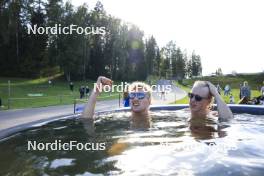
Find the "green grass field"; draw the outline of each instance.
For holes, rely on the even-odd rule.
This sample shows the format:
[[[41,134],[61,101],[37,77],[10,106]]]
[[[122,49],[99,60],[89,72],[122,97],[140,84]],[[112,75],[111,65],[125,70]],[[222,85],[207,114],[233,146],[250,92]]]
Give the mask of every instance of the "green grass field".
[[[8,79],[11,82],[10,87],[10,95],[9,104],[11,109],[23,108],[38,107],[67,104],[73,104],[75,99],[79,99],[79,89],[81,85],[88,85],[91,91],[92,90],[94,81],[90,80],[86,82],[82,81],[74,82],[74,91],[71,93],[68,82],[60,79],[60,75],[56,75],[51,82],[54,84],[50,86],[48,83],[49,78],[32,79],[12,78],[0,78],[0,96],[2,100],[2,105],[3,105],[2,109],[8,109],[8,93],[9,95],[8,86]],[[102,92],[98,98],[103,100],[110,99],[115,99],[119,97],[118,93],[112,93],[110,97],[108,93]],[[28,96],[28,94],[43,94],[43,96],[36,97]]]
[[[11,82],[10,90],[10,95],[9,104],[11,109],[23,108],[38,107],[67,104],[73,104],[75,99],[79,99],[79,89],[81,85],[88,85],[92,91],[94,81],[90,80],[86,82],[82,81],[74,82],[74,91],[73,93],[70,91],[68,82],[62,79],[60,74],[52,76],[53,85],[49,86],[48,82],[49,78],[30,79],[16,78],[12,78],[0,77],[0,96],[2,100],[3,107],[1,109],[8,109],[8,99],[9,95],[8,86],[8,80],[12,81]],[[235,97],[235,101],[238,102],[239,100],[239,84],[243,83],[243,81],[247,81],[251,87],[252,91],[252,97],[256,97],[260,95],[259,89],[262,85],[264,78],[263,73],[258,75],[245,75],[233,76],[205,77],[193,79],[189,79],[183,80],[183,84],[175,84],[187,92],[189,92],[191,87],[195,80],[205,80],[210,81],[214,84],[219,83],[222,88],[228,83],[231,87],[233,96]],[[99,99],[105,100],[108,99],[114,99],[119,98],[119,93],[112,93],[110,97],[108,93],[100,93]],[[189,101],[188,96],[174,103],[178,104],[185,104]],[[222,97],[226,103],[229,103],[229,96],[224,96],[222,91]],[[32,97],[27,95],[29,94],[43,94],[43,96],[37,97]],[[157,80],[152,80],[153,85]],[[114,84],[118,84],[117,82]]]
[[[230,85],[232,90],[231,92],[235,99],[236,104],[239,100],[239,84],[241,84],[245,81],[248,81],[249,85],[251,88],[251,97],[257,97],[261,95],[260,91],[259,91],[261,86],[262,86],[264,80],[264,76],[263,74],[260,74],[256,75],[248,75],[228,76],[208,77],[197,78],[195,79],[189,79],[183,80],[183,85],[178,83],[174,83],[178,86],[187,92],[189,92],[193,84],[196,80],[202,80],[209,81],[216,85],[217,84],[219,83],[222,89],[223,89],[226,84]],[[175,102],[177,104],[184,104],[189,103],[189,99],[186,95],[186,97],[182,99]],[[221,91],[221,96],[226,103],[229,103],[229,96],[224,96],[224,91]]]

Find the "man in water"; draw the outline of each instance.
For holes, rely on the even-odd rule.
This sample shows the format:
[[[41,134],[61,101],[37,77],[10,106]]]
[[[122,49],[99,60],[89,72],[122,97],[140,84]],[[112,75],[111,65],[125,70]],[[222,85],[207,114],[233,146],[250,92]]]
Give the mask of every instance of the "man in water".
[[[196,81],[193,86],[191,93],[189,93],[189,97],[190,99],[189,103],[191,112],[191,117],[196,118],[203,118],[209,116],[215,116],[218,114],[214,111],[210,111],[212,99],[214,97],[216,101],[219,119],[229,119],[233,117],[233,115],[230,109],[222,99],[217,90],[215,86],[211,83],[207,81]]]
[[[216,87],[212,83],[205,81],[196,81],[193,86],[191,93],[188,94],[190,99],[189,98],[189,103],[191,115],[189,122],[191,132],[193,137],[197,139],[208,139],[213,138],[216,133],[219,137],[223,137],[225,134],[221,129],[222,127],[218,125],[217,118],[221,121],[225,121],[233,117],[233,115],[229,107],[225,103],[222,99],[218,92]],[[211,103],[213,100],[214,96],[217,106],[218,112],[211,110]]]
[[[151,88],[147,84],[140,82],[133,82],[129,87],[129,94],[131,110],[131,123],[132,121],[131,127],[134,128],[149,128],[150,126],[150,122],[149,107],[151,103]],[[84,120],[93,121],[96,101],[96,99],[100,93],[100,86],[103,86],[107,85],[111,86],[113,81],[103,76],[99,76],[96,83],[96,89],[92,91],[92,92],[90,96],[82,114],[82,119]]]

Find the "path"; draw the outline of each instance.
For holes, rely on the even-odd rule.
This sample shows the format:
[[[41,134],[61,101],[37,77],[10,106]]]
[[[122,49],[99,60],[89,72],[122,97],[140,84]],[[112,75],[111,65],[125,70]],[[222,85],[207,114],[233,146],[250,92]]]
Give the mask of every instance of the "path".
[[[172,84],[170,80],[159,80],[157,84],[157,86],[163,86],[170,85],[171,87],[171,91],[165,93],[165,96],[162,96],[160,92],[154,90],[152,94],[153,100],[152,99],[152,104],[157,105],[164,104],[168,104],[173,103],[177,100],[179,100],[185,97],[188,94],[185,91],[179,88],[173,84]]]

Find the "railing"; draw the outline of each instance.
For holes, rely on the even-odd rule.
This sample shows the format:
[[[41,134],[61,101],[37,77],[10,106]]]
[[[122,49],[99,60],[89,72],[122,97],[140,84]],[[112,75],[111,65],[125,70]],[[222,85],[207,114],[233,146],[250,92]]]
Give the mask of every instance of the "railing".
[[[7,98],[7,109],[11,109],[14,105],[16,109],[17,108],[23,108],[28,107],[23,105],[23,103],[26,101],[32,101],[26,103],[29,104],[29,108],[30,107],[37,107],[46,106],[59,105],[66,104],[70,104],[74,103],[74,108],[78,102],[83,102],[83,103],[87,102],[87,97],[83,99],[79,99],[72,95],[55,95],[57,96],[53,96],[31,97]],[[117,94],[113,94],[111,95],[103,96],[99,96],[98,99],[102,99],[110,97],[117,96]],[[121,103],[121,96],[119,92],[118,96],[119,102],[119,108]],[[16,103],[16,105],[13,104],[14,100]],[[21,103],[17,103],[20,101],[21,101]],[[30,106],[31,103],[33,105],[31,106]],[[50,100],[47,100],[48,99]],[[2,103],[3,105],[3,102]]]
[[[82,99],[74,99],[74,114],[75,114],[77,109],[81,107],[78,107],[77,108],[77,104],[78,102],[87,103],[88,102],[87,98],[86,100]],[[121,95],[122,94],[118,93],[118,97],[119,109],[121,106]],[[99,97],[96,99],[101,99],[113,96],[116,96],[116,94],[111,95],[107,96]],[[80,108],[84,109],[83,108],[83,107]]]

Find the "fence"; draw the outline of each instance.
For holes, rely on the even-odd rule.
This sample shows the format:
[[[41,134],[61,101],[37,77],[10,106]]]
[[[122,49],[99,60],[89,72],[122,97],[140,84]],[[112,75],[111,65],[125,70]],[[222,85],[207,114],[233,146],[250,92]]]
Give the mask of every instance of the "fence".
[[[77,108],[78,102],[83,103],[87,103],[87,100],[81,99],[74,99],[74,114],[81,109],[82,111],[84,107],[84,105],[78,107]],[[122,94],[118,93],[118,99],[119,107],[120,109],[121,105],[121,95]],[[102,99],[113,96],[116,96],[117,94],[112,94],[112,95],[101,97],[96,98],[98,99]]]
[[[57,105],[70,104],[74,104],[74,108],[78,102],[86,103],[87,101],[87,97],[83,99],[79,99],[72,95],[58,95],[54,96],[50,96],[34,97],[12,98],[7,98],[7,109],[16,108],[38,107]],[[98,99],[105,99],[116,96],[118,95],[119,103],[119,108],[121,105],[121,96],[119,92],[118,94],[114,94],[106,96],[99,96]]]

